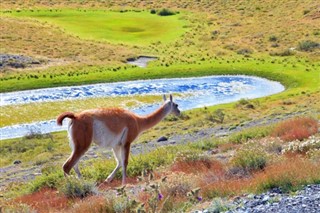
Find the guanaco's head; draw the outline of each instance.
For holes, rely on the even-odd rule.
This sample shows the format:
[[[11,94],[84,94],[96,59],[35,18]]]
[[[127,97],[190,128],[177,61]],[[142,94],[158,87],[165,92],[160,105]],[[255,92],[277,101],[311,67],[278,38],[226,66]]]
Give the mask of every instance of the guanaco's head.
[[[171,108],[170,113],[171,113],[177,116],[180,116],[180,110],[178,108],[178,104],[177,104],[174,102],[173,101],[172,95],[170,93],[170,101],[167,102]],[[166,103],[167,99],[165,95],[163,95],[163,98]]]

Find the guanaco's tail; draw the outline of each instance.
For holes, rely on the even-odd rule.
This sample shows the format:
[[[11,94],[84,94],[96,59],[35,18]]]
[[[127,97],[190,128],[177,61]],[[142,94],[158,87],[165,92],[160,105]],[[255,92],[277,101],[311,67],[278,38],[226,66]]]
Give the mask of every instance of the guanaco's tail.
[[[60,114],[57,119],[57,124],[61,126],[62,126],[62,121],[67,117],[71,119],[74,119],[75,117],[74,113],[70,112],[65,112],[61,114]]]

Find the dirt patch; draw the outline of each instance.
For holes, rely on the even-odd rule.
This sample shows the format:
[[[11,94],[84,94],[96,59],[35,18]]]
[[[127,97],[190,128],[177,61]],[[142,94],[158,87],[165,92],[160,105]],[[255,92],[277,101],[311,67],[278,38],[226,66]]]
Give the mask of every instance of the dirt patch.
[[[127,63],[133,65],[144,68],[147,67],[148,62],[159,59],[157,57],[147,56],[140,56],[136,58],[129,58],[127,59]]]

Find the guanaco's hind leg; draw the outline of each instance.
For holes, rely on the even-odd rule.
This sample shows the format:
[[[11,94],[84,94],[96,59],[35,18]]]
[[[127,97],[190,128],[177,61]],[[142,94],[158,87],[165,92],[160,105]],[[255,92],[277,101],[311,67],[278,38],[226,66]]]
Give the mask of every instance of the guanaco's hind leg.
[[[69,175],[70,171],[78,162],[81,157],[84,153],[77,153],[74,151],[73,151],[70,156],[64,164],[63,167],[63,169],[65,176]],[[77,167],[78,172],[76,171],[76,172],[78,176],[79,169]],[[75,169],[76,170],[76,167]]]
[[[74,122],[70,133],[70,140],[71,146],[73,150],[70,156],[64,164],[63,166],[63,170],[65,175],[69,175],[71,169],[74,167],[76,173],[77,173],[78,177],[82,177],[80,171],[78,167],[78,162],[79,160],[82,156],[89,148],[92,141],[92,126],[90,129],[90,125],[86,125],[79,122]]]

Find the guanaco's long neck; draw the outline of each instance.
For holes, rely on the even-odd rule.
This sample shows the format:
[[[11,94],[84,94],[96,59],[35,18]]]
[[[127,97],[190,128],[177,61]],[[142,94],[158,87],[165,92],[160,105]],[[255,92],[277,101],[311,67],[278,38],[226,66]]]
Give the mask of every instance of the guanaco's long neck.
[[[140,132],[144,131],[150,128],[151,128],[157,124],[163,119],[170,113],[171,108],[169,103],[166,103],[163,105],[158,109],[152,113],[146,116],[140,116],[138,120]]]

